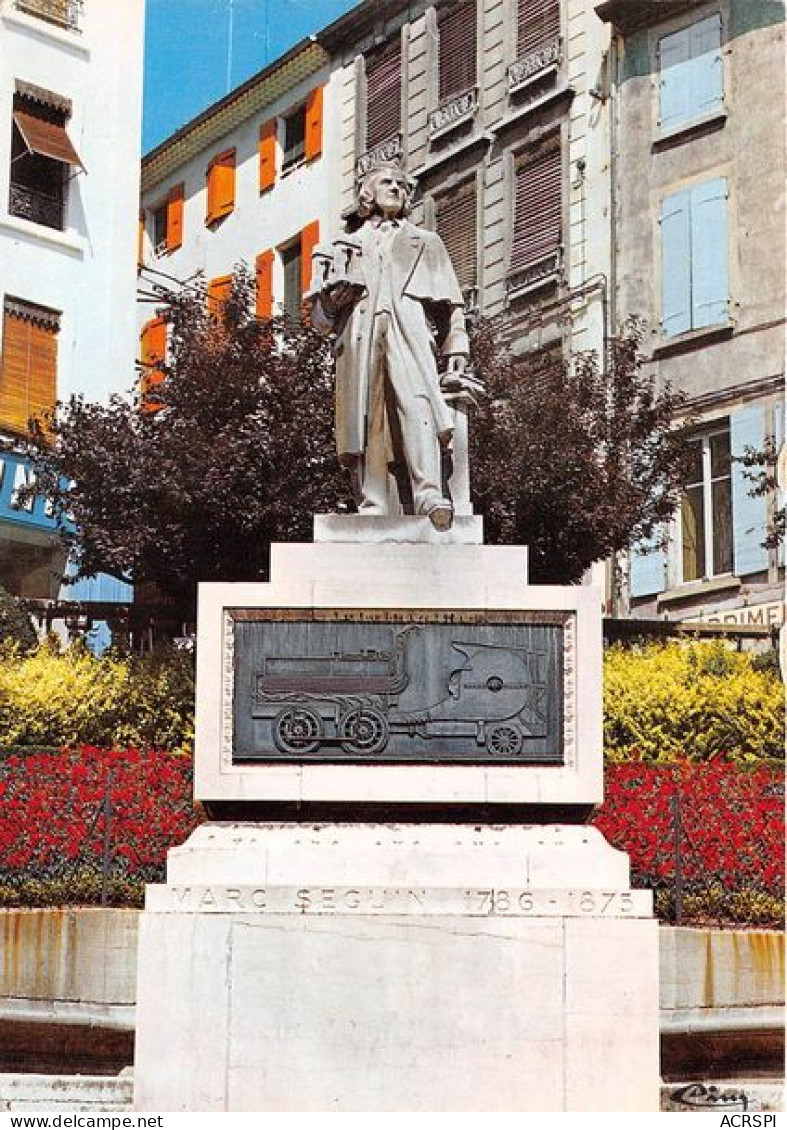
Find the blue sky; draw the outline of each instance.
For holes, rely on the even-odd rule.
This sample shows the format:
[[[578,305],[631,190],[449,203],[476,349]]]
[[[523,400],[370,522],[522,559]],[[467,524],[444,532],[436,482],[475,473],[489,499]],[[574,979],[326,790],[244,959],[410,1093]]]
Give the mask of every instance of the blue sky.
[[[143,154],[152,148],[193,117],[305,37],[328,24],[355,5],[358,0],[146,0],[145,85],[143,120]]]

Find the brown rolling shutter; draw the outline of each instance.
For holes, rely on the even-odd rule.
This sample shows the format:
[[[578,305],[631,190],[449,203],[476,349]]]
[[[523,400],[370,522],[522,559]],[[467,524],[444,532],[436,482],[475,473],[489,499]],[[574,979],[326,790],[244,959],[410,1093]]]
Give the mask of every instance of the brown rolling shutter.
[[[562,215],[561,182],[561,157],[559,143],[554,143],[532,156],[526,155],[519,160],[516,167],[514,229],[510,269],[517,270],[538,262],[557,250],[561,243]]]
[[[538,50],[560,34],[560,0],[518,0],[518,57],[523,58]]]
[[[476,29],[477,13],[476,0],[465,1],[441,12],[438,25],[439,45],[439,101],[443,102],[474,87],[476,83]]]
[[[15,110],[13,117],[24,142],[29,151],[84,170],[84,165],[75,150],[66,131],[64,123],[54,122],[21,110]]]
[[[28,434],[28,420],[52,412],[56,401],[58,316],[51,312],[39,311],[34,306],[27,309],[23,303],[14,303],[4,309],[2,359],[0,363],[0,426],[18,434]]]
[[[401,41],[397,32],[394,40],[378,52],[366,58],[366,148],[370,149],[398,134],[401,127]]]
[[[476,286],[477,280],[477,210],[475,181],[468,181],[457,190],[440,196],[436,202],[436,228],[447,249],[456,273],[461,289],[465,291]]]

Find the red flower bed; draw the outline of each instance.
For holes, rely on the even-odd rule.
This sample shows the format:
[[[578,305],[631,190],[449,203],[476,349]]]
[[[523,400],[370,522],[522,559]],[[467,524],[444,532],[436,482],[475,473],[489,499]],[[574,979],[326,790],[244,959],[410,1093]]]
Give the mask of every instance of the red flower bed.
[[[782,771],[765,766],[749,772],[719,759],[701,763],[682,762],[673,764],[623,763],[607,766],[605,800],[593,822],[613,845],[630,853],[634,885],[655,888],[672,887],[675,875],[674,796],[679,796],[683,877],[688,886],[716,883],[728,890],[755,888],[777,896],[784,893],[784,781]]]
[[[192,770],[190,758],[153,751],[124,750],[119,753],[83,747],[77,750],[0,757],[0,883],[16,886],[25,879],[44,880],[63,878],[79,867],[100,873],[104,838],[102,807],[108,778],[111,799],[110,860],[111,876],[140,883],[162,880],[167,849],[183,842],[199,821],[192,807]],[[673,886],[675,869],[672,797],[680,795],[683,873],[687,888],[718,884],[728,891],[752,889],[780,897],[784,890],[784,785],[779,770],[764,767],[748,772],[721,760],[702,763],[621,763],[607,767],[606,800],[593,821],[613,845],[630,853],[634,884],[662,890]]]
[[[56,753],[37,753],[0,758],[0,880],[11,881],[25,875],[39,879],[61,876],[77,865],[100,870],[104,839],[103,804],[108,781],[111,801],[110,834],[111,872],[149,881],[162,876],[167,849],[185,840],[197,822],[192,803],[192,764],[188,757],[152,751],[126,750],[116,752],[83,747]]]

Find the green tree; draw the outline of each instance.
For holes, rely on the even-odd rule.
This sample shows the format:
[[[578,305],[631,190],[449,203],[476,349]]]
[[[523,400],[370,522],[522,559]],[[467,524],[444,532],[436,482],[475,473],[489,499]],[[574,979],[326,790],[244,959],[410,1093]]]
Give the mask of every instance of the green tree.
[[[156,586],[180,620],[193,621],[197,584],[201,581],[259,581],[267,577],[269,543],[273,541],[311,540],[312,514],[347,507],[347,481],[333,454],[332,380],[329,349],[323,339],[307,327],[278,320],[263,323],[253,315],[253,286],[245,271],[237,272],[231,293],[220,309],[209,307],[204,284],[193,285],[170,297],[167,309],[169,357],[157,368],[165,379],[130,397],[114,397],[107,407],[76,397],[58,407],[53,420],[34,426],[33,451],[38,490],[52,497],[64,537],[77,553],[80,576],[101,572]]]
[[[313,513],[352,509],[348,481],[334,453],[332,363],[328,344],[306,326],[281,320],[259,321],[253,313],[253,284],[244,271],[237,272],[229,297],[218,311],[208,305],[204,284],[192,285],[171,297],[167,309],[169,348],[160,383],[149,383],[148,393],[113,399],[107,407],[76,397],[58,408],[52,420],[34,425],[31,443],[38,489],[52,498],[64,535],[78,555],[79,576],[103,572],[156,586],[180,620],[193,621],[198,582],[266,580],[271,541],[311,540]],[[682,445],[670,425],[681,399],[667,392],[659,394],[641,368],[634,328],[610,345],[610,362],[604,368],[591,355],[543,364],[512,359],[486,324],[474,332],[473,364],[487,388],[471,423],[472,465],[476,511],[485,514],[487,542],[529,544],[534,582],[574,583],[591,563],[648,534],[677,504]]]
[[[487,395],[480,403],[471,426],[471,462],[476,510],[484,514],[487,542],[530,546],[530,579],[535,583],[576,583],[592,563],[628,548],[635,541],[653,536],[676,509],[686,471],[686,446],[683,433],[675,428],[676,415],[684,410],[685,396],[666,388],[658,390],[655,375],[646,369],[639,351],[640,326],[632,319],[608,345],[606,364],[591,352],[564,358],[559,352],[516,358],[502,346],[490,324],[478,326],[473,343],[475,372],[485,381]]]

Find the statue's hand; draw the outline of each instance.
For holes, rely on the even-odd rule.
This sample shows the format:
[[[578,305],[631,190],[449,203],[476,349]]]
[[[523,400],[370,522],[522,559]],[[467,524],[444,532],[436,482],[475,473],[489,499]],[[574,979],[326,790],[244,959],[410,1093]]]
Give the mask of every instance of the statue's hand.
[[[446,377],[454,376],[459,377],[466,371],[468,363],[468,357],[463,354],[453,354],[448,357],[446,368]]]
[[[446,370],[442,376],[440,384],[444,393],[455,396],[464,394],[475,403],[475,395],[484,393],[484,384],[468,368],[468,360],[467,355],[450,355],[447,362]]]
[[[321,300],[328,311],[332,313],[336,312],[352,303],[356,297],[358,288],[354,284],[347,282],[339,282],[322,292]]]

